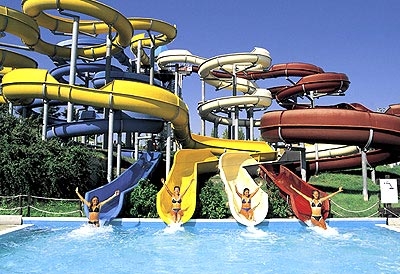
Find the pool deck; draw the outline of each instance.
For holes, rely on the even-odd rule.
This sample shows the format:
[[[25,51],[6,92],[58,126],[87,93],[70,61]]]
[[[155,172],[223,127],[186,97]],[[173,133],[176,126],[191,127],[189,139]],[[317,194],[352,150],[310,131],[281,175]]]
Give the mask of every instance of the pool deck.
[[[26,228],[27,226],[31,226],[29,225],[0,225],[0,235],[6,234],[12,232],[22,229]]]

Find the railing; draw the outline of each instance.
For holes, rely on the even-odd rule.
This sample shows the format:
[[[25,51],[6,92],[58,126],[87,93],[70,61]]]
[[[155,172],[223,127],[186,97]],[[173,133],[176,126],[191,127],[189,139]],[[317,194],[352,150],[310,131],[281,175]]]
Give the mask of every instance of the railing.
[[[81,218],[83,216],[82,205],[79,199],[70,199],[52,198],[29,195],[16,195],[12,196],[0,196],[0,215],[9,214],[16,214],[28,217],[31,217],[31,211],[33,210],[38,212],[32,215],[39,216],[48,216],[46,215],[55,216],[76,216],[77,212]],[[50,210],[53,208],[59,209],[60,207],[65,206],[65,208],[73,208],[73,203],[76,203],[76,210],[68,211],[57,212]],[[56,202],[55,204],[52,202]]]
[[[347,212],[351,214],[358,214],[366,212],[371,210],[376,207],[377,208],[380,201],[377,201],[376,203],[365,209],[359,210],[356,211],[356,210],[347,209],[334,202],[333,200],[330,200],[332,204],[339,208],[341,210],[345,212]],[[376,211],[374,212],[368,216],[366,217],[375,217],[380,215],[380,211]],[[331,212],[338,216],[343,217],[348,217],[350,216],[345,216],[335,211],[331,208]]]

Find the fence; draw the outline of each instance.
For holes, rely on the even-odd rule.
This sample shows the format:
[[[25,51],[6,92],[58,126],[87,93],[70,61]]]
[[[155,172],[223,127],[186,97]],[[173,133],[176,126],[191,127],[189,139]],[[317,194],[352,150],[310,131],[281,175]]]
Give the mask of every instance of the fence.
[[[16,214],[28,217],[35,216],[45,217],[50,216],[77,216],[78,213],[81,218],[83,216],[82,205],[79,199],[70,199],[52,198],[29,195],[17,195],[13,196],[0,196],[0,215],[9,214]],[[64,208],[68,210],[65,211],[59,211],[60,208]],[[74,208],[75,206],[76,210],[69,210]]]

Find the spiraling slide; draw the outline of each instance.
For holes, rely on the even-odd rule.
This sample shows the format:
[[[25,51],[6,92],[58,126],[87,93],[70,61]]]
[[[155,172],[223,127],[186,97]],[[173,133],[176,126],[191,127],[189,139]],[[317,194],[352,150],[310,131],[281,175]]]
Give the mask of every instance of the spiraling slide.
[[[69,101],[75,104],[91,105],[97,107],[109,108],[134,111],[155,116],[172,122],[175,132],[175,136],[181,143],[184,148],[194,148],[191,153],[191,158],[195,159],[198,152],[200,156],[204,153],[197,149],[208,149],[209,152],[215,155],[219,155],[227,151],[246,151],[254,153],[262,153],[263,157],[271,160],[276,157],[275,151],[268,145],[264,142],[256,141],[249,141],[227,140],[196,135],[190,133],[188,111],[186,104],[178,97],[169,91],[159,87],[143,83],[120,80],[115,80],[100,89],[95,89],[76,86],[60,83],[50,75],[47,70],[35,69],[16,69],[4,75],[2,83],[3,96],[10,101],[17,101],[23,98],[45,98],[51,100]],[[169,186],[173,187],[174,182],[167,180]],[[185,177],[178,173],[179,174],[174,176]],[[193,198],[192,203],[195,203],[195,198]],[[187,217],[192,217],[188,213]]]
[[[390,108],[384,113],[373,112],[359,104],[339,104],[334,106],[316,107],[301,105],[296,105],[294,97],[299,96],[322,96],[326,94],[340,94],[347,90],[350,82],[345,74],[321,72],[305,76],[291,86],[275,89],[274,97],[289,110],[266,112],[261,119],[260,130],[264,140],[271,143],[280,142],[287,144],[294,144],[302,142],[311,143],[339,144],[341,145],[356,146],[367,152],[367,159],[370,165],[375,165],[399,161],[400,141],[400,118],[398,105]],[[278,186],[283,193],[291,198],[290,201],[294,212],[299,219],[305,221],[310,215],[310,206],[304,198],[298,196],[289,186],[292,184],[307,195],[311,195],[312,190],[311,186],[299,178],[287,168],[282,166],[277,170],[272,163],[261,166],[266,176]],[[348,168],[352,168],[361,165],[361,153],[356,153],[351,155],[339,156],[332,158],[316,159],[310,162],[310,167],[328,170]],[[324,205],[325,211],[329,210],[328,205]],[[328,213],[322,216],[327,217]]]
[[[230,210],[234,218],[240,223],[246,226],[253,226],[259,224],[266,218],[268,211],[268,195],[260,188],[252,198],[251,200],[252,208],[254,211],[254,221],[249,220],[239,213],[241,208],[242,202],[241,198],[237,195],[235,186],[241,194],[244,188],[248,188],[251,194],[259,187],[245,168],[247,166],[256,166],[259,162],[254,159],[249,153],[243,152],[227,152],[220,156],[218,165],[221,178],[224,183],[229,202]]]
[[[203,102],[198,105],[198,111],[201,117],[205,120],[224,125],[232,125],[232,118],[217,114],[235,107],[243,109],[264,109],[271,105],[272,96],[269,90],[259,88],[254,81],[250,79],[240,78],[235,78],[235,84],[232,79],[232,73],[243,74],[249,72],[259,72],[269,67],[271,62],[271,57],[267,50],[260,48],[255,48],[252,52],[237,53],[222,55],[207,59],[194,55],[186,50],[168,50],[160,53],[157,59],[158,66],[162,68],[170,66],[178,63],[192,65],[192,70],[197,71],[200,77],[207,83],[213,86],[217,89],[229,89],[239,91],[245,95],[234,96],[219,98]],[[229,151],[224,152],[219,163],[219,170],[222,178],[225,184],[225,190],[229,199],[230,208],[232,214],[239,223],[250,226],[255,225],[262,221],[267,214],[268,208],[268,197],[263,191],[259,191],[253,199],[257,205],[255,207],[255,222],[250,222],[241,215],[239,213],[241,205],[237,203],[237,196],[234,186],[240,180],[240,187],[245,187],[254,188],[255,183],[242,166],[243,162],[248,162],[257,163],[256,159],[261,160],[274,160],[277,154],[271,150],[261,154],[261,150],[257,155],[252,155],[250,148],[245,144],[250,144],[254,142],[233,141],[237,143],[236,150],[244,153]],[[238,119],[238,125],[247,127],[259,125],[259,121],[254,121],[251,119]],[[241,150],[243,144],[247,147]],[[232,173],[236,179],[231,178]]]
[[[98,89],[92,89],[60,83],[45,70],[22,69],[10,72],[4,78],[2,84],[3,98],[8,101],[29,104],[35,98],[43,98],[103,108],[110,108],[118,110],[127,110],[150,115],[172,122],[175,133],[175,137],[181,144],[183,148],[193,149],[190,154],[191,159],[200,159],[199,165],[208,159],[202,159],[205,150],[214,155],[219,155],[227,151],[249,151],[253,153],[261,153],[260,157],[272,159],[277,155],[265,142],[231,141],[199,136],[191,133],[189,127],[188,109],[185,103],[169,91],[148,84],[129,81],[115,80],[105,86]],[[37,52],[50,56],[68,60],[71,53],[71,48],[49,43],[43,40],[40,34],[39,26],[55,32],[72,33],[72,20],[50,14],[45,11],[51,9],[76,11],[99,19],[99,21],[87,20],[80,20],[79,27],[80,32],[96,35],[107,34],[110,30],[117,33],[113,39],[110,55],[115,55],[124,47],[132,45],[134,53],[139,40],[145,48],[149,46],[150,38],[143,34],[133,36],[133,29],[160,32],[154,38],[155,46],[165,45],[176,37],[176,28],[164,22],[148,18],[126,18],[120,13],[112,8],[97,1],[53,0],[27,0],[22,3],[23,13],[6,7],[0,14],[0,21],[4,31],[12,33],[20,37],[26,45]],[[89,45],[78,48],[77,52],[78,58],[84,58],[88,60],[95,60],[106,56],[107,47],[104,42],[97,45]],[[270,60],[268,53],[264,51],[257,51],[245,65],[256,66],[260,63],[269,64]],[[182,178],[181,170],[177,169],[168,177],[175,178]],[[143,64],[148,63],[143,50],[139,55]],[[210,65],[215,65],[215,60],[203,67],[203,73],[209,71]],[[195,205],[195,197],[189,195],[185,200]],[[173,187],[174,181],[167,178],[167,184]],[[184,220],[190,219],[191,215],[189,210]],[[162,199],[163,203],[170,204],[170,200]],[[244,54],[236,57],[244,59]],[[229,61],[223,56],[223,62]]]

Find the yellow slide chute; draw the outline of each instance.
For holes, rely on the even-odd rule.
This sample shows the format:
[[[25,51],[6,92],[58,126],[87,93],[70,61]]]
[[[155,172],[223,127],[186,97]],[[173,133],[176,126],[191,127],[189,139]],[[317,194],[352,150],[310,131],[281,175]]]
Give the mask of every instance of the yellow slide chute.
[[[197,185],[197,175],[210,172],[218,172],[218,158],[207,149],[185,149],[177,151],[174,157],[174,163],[168,176],[166,182],[167,187],[172,191],[175,186],[179,186],[182,193],[186,193],[182,198],[182,209],[184,213],[181,222],[184,223],[191,219],[194,213],[196,207]],[[169,195],[164,186],[157,194],[157,210],[160,217],[165,223],[170,224],[172,221],[170,212],[172,207],[172,197]]]
[[[182,221],[185,222],[192,217],[196,204],[197,175],[206,172],[217,172],[217,156],[229,151],[246,151],[264,160],[275,160],[276,152],[264,142],[229,140],[208,137],[192,134],[190,128],[188,107],[181,99],[169,91],[159,87],[143,83],[119,80],[115,80],[100,89],[94,89],[60,83],[45,70],[29,68],[37,68],[36,62],[16,55],[14,60],[21,65],[17,66],[9,60],[15,54],[0,50],[1,64],[1,73],[5,74],[2,80],[2,95],[0,99],[2,103],[8,102],[28,104],[36,98],[69,102],[76,104],[90,105],[95,107],[134,111],[159,117],[173,124],[175,139],[186,149],[176,152],[174,163],[165,183],[171,188],[178,184],[183,191],[189,187],[183,203],[185,214]],[[22,0],[23,13],[0,5],[0,23],[3,31],[19,36],[30,49],[49,56],[70,59],[71,48],[56,45],[42,40],[39,26],[55,32],[73,33],[73,19],[48,14],[46,10],[71,11],[99,19],[99,21],[87,20],[79,20],[79,32],[95,35],[107,35],[110,31],[115,33],[110,50],[113,55],[129,45],[144,65],[150,61],[143,48],[162,46],[171,42],[177,35],[176,27],[160,20],[148,18],[127,18],[112,8],[97,1],[83,0]],[[106,43],[76,49],[78,58],[93,60],[105,58],[107,50]],[[171,222],[168,214],[171,201],[163,187],[157,195],[157,207],[160,217],[167,223]],[[137,30],[144,30],[148,34],[132,35]],[[142,45],[141,53],[137,52],[137,45],[140,40]],[[29,67],[26,69],[13,69],[17,67]],[[159,34],[151,35],[150,30]]]
[[[275,159],[276,153],[271,147],[264,142],[230,140],[194,135],[190,134],[188,110],[187,105],[178,97],[166,89],[144,83],[120,80],[115,80],[100,89],[94,89],[60,83],[45,70],[39,69],[16,69],[3,76],[2,87],[4,99],[14,102],[18,102],[22,99],[39,98],[71,102],[77,104],[90,105],[98,107],[127,110],[144,113],[159,117],[173,124],[176,138],[181,141],[184,148],[193,148],[184,154],[190,159],[190,164],[182,165],[183,168],[174,167],[166,183],[172,187],[176,182],[176,178],[183,178],[188,177],[185,173],[190,173],[190,178],[195,180],[198,173],[198,167],[201,163],[215,160],[215,155],[220,155],[226,151],[248,151],[262,156],[265,161]],[[165,209],[169,207],[171,201],[165,198],[166,193],[159,193],[158,197],[162,197],[158,206],[160,215],[165,222],[169,222],[165,215]],[[184,199],[195,206],[197,197],[189,195]],[[179,165],[181,157],[176,159],[174,165]],[[184,220],[192,216],[188,210]],[[182,189],[186,184],[186,180],[182,179]],[[196,180],[190,187],[197,187]]]

